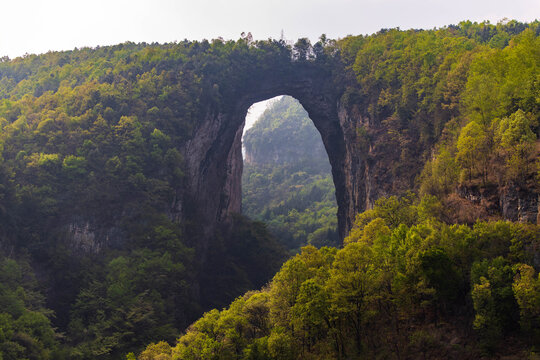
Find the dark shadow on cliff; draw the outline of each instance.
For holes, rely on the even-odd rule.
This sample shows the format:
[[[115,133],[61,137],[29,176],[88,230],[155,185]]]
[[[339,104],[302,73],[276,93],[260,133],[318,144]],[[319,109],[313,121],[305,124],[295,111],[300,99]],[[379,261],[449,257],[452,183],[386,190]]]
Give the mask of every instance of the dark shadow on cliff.
[[[200,284],[201,288],[200,304],[202,311],[213,308],[222,308],[239,295],[251,290],[261,288],[274,276],[288,256],[287,251],[268,230],[264,223],[252,220],[239,214],[232,214],[230,226],[224,226],[218,230],[210,248],[208,249],[206,265],[202,271]]]

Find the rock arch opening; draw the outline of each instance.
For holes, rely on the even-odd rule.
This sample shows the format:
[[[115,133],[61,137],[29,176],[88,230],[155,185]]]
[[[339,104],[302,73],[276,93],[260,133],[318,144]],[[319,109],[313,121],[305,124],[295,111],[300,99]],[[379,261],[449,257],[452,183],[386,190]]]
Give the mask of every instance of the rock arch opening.
[[[340,243],[337,231],[337,205],[329,160],[320,135],[306,111],[297,100],[289,96],[280,96],[252,105],[249,110],[242,139],[243,164],[242,187],[242,213],[255,220],[263,221],[285,247],[293,251],[308,243],[317,246],[336,246]]]

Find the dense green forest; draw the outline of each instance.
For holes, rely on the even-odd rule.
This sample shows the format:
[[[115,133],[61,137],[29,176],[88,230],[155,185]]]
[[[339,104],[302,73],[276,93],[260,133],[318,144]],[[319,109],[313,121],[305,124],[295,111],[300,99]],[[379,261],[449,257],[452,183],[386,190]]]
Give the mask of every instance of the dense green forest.
[[[460,197],[459,188],[501,189],[517,186],[538,192],[540,172],[538,150],[540,91],[540,43],[538,22],[530,25],[512,22],[494,25],[467,22],[434,31],[383,30],[372,36],[349,37],[337,42],[343,60],[356,76],[359,86],[349,87],[342,100],[353,111],[362,112],[358,104],[368,105],[369,115],[391,129],[386,135],[387,147],[402,150],[393,172],[405,172],[424,158],[428,160],[415,184],[421,195],[408,194],[379,199],[372,210],[358,215],[354,228],[341,249],[304,247],[301,253],[288,260],[267,286],[239,297],[224,310],[213,310],[191,325],[173,346],[163,342],[150,344],[138,359],[262,359],[445,358],[468,359],[505,357],[515,359],[536,359],[540,350],[540,265],[538,258],[540,231],[538,225],[497,220],[502,214],[490,212]],[[358,151],[366,152],[373,146],[371,130],[367,126],[358,129]],[[416,157],[417,143],[434,143],[431,153]]]
[[[262,226],[241,218],[236,219],[235,233],[217,234],[208,256],[210,265],[201,270],[193,234],[200,225],[177,222],[168,209],[184,179],[182,145],[190,136],[205,106],[225,99],[206,97],[220,79],[232,53],[255,58],[260,55],[244,41],[234,42],[186,42],[165,45],[128,43],[110,47],[33,55],[0,62],[0,250],[4,268],[0,290],[2,325],[0,333],[0,353],[3,359],[121,358],[126,352],[156,339],[174,340],[186,326],[206,309],[222,305],[242,292],[261,286],[276,272],[286,253]],[[267,52],[281,51],[277,43],[269,42]],[[100,243],[94,237],[100,230],[107,243]],[[268,261],[257,262],[255,255],[265,253]],[[223,89],[235,84],[222,84]]]
[[[312,244],[318,247],[325,245],[337,246],[339,241],[337,230],[337,207],[329,161],[319,134],[303,107],[293,97],[283,97],[271,104],[250,129],[245,132],[243,142],[245,150],[245,157],[242,183],[243,197],[243,213],[250,218],[265,222],[270,230],[283,245],[294,251],[307,244]]]
[[[497,24],[465,22],[430,31],[389,29],[367,36],[350,36],[336,41],[322,37],[313,47],[306,38],[289,47],[284,41],[220,40],[163,44],[124,44],[0,60],[0,359],[124,359],[164,359],[459,358],[506,355],[532,359],[540,350],[539,225],[492,221],[502,217],[498,211],[480,212],[481,204],[470,205],[459,193],[473,189],[521,189],[537,195],[539,186],[540,24],[510,21]],[[388,171],[397,180],[389,185],[388,192],[413,187],[421,195],[381,198],[373,209],[358,215],[356,224],[342,248],[308,246],[281,267],[287,253],[261,223],[238,216],[232,220],[232,230],[216,233],[202,267],[196,234],[205,224],[179,221],[171,207],[185,179],[183,147],[210,109],[231,104],[237,89],[250,82],[250,69],[266,69],[277,63],[303,62],[329,69],[336,83],[346,87],[339,105],[364,122],[358,124],[356,148],[368,161],[377,152],[396,160]],[[245,293],[224,310],[211,310],[189,327],[203,312]],[[316,245],[326,244],[318,233]],[[319,222],[319,214],[305,214]],[[328,184],[316,186],[327,192]]]
[[[411,194],[400,199],[393,197],[379,200],[374,208],[359,215],[355,225],[343,248],[305,246],[301,253],[288,260],[265,288],[239,296],[228,308],[208,312],[191,326],[173,347],[164,342],[149,345],[138,359],[354,359],[358,358],[477,359],[497,353],[516,359],[534,358],[540,343],[540,276],[535,268],[532,249],[538,249],[540,242],[540,229],[535,225],[506,222],[478,222],[473,226],[445,224],[438,219],[442,205],[435,197],[427,196],[419,200]]]

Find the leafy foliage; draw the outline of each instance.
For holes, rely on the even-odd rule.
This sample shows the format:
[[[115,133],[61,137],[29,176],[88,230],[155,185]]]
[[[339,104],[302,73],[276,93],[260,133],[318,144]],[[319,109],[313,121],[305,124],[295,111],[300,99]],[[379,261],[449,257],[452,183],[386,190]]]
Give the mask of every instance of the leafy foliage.
[[[51,323],[52,312],[45,308],[45,299],[27,260],[23,259],[18,260],[2,257],[0,261],[0,307],[2,311],[0,315],[0,358],[5,360],[12,359],[61,359],[66,357],[59,348],[58,335]]]
[[[210,311],[191,326],[172,348],[166,348],[172,359],[306,359],[400,357],[408,358],[457,357],[481,356],[484,352],[504,352],[504,344],[514,344],[514,338],[532,347],[538,340],[530,332],[538,318],[536,303],[540,295],[536,281],[537,275],[532,263],[525,263],[521,249],[540,242],[540,229],[537,225],[517,224],[506,222],[479,223],[472,227],[461,225],[447,225],[432,217],[421,220],[422,205],[411,195],[402,199],[384,199],[368,214],[359,215],[356,223],[357,231],[362,229],[363,237],[353,232],[342,249],[307,246],[298,254],[286,262],[267,287],[237,298],[227,309]],[[415,219],[408,225],[398,221],[389,208],[402,209],[401,220]],[[447,332],[452,332],[456,346],[449,345],[445,339]],[[470,329],[474,329],[475,338],[470,337]]]
[[[47,304],[57,315],[33,319],[45,327],[55,325],[63,335],[61,346],[72,359],[115,359],[152,341],[173,339],[208,306],[220,305],[248,289],[262,285],[280,266],[283,252],[263,226],[245,220],[237,222],[237,234],[216,234],[213,256],[216,261],[211,269],[203,269],[195,250],[197,239],[193,234],[200,224],[178,222],[174,208],[185,179],[183,147],[209,108],[227,106],[237,90],[252,80],[245,72],[246,68],[276,62],[290,65],[292,49],[279,41],[266,41],[249,44],[244,38],[237,41],[184,42],[160,45],[127,43],[113,46],[25,56],[0,62],[0,249],[6,253],[27,254],[32,267],[40,270],[40,278],[47,289]],[[201,280],[212,272],[223,273],[218,288],[212,288],[214,282]],[[44,353],[53,351],[58,343],[49,341],[35,347]],[[17,348],[12,356],[5,352],[4,358],[22,358],[27,350]],[[259,252],[269,253],[269,263],[254,260]],[[237,245],[227,248],[227,258],[216,254],[228,243]],[[9,296],[8,307],[18,302]],[[5,340],[13,342],[11,329]],[[202,302],[201,293],[210,296]],[[231,272],[223,271],[224,262]],[[32,322],[24,316],[21,321]]]
[[[532,29],[527,29],[518,35],[513,37],[506,47],[493,49],[487,48],[476,53],[471,61],[466,83],[460,95],[461,109],[461,121],[465,124],[445,146],[440,148],[434,160],[427,165],[431,167],[441,162],[448,163],[448,156],[453,154],[462,171],[461,184],[480,182],[485,186],[493,183],[503,185],[516,183],[529,188],[537,187],[534,162],[538,155],[537,141],[539,132],[539,119],[540,102],[538,98],[538,80],[540,64],[539,37]],[[438,192],[430,183],[443,181],[445,174],[432,172],[422,180],[426,192],[433,193]],[[451,189],[446,186],[444,192],[448,193]]]

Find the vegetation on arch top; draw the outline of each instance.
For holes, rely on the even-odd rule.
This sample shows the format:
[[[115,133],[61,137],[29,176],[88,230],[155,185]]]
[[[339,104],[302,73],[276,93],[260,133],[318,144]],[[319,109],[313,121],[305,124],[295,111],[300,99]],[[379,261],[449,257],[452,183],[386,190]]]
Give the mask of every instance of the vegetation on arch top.
[[[254,67],[260,72],[299,61],[322,59],[331,51],[324,50],[334,44],[323,36],[313,47],[307,39],[300,39],[293,47],[282,40],[253,41],[248,35],[236,41],[219,39],[198,41],[184,41],[176,43],[159,44],[133,43],[129,42],[113,46],[76,49],[72,51],[54,52],[38,55],[28,55],[12,60],[6,57],[0,59],[0,98],[21,99],[26,93],[38,98],[47,91],[55,92],[67,88],[73,89],[86,83],[105,84],[117,86],[123,83],[139,83],[143,75],[147,80],[165,72],[168,76],[164,85],[177,81],[183,84],[182,89],[192,96],[199,97],[201,90],[206,90],[210,99],[201,100],[219,100],[222,94],[239,86],[253,75],[249,70]]]
[[[493,25],[488,22],[479,23],[467,21],[434,30],[417,30],[383,29],[372,35],[348,36],[340,40],[329,39],[323,34],[313,46],[307,38],[301,38],[292,47],[287,41],[271,39],[254,41],[250,33],[237,41],[220,39],[196,41],[185,40],[173,43],[159,44],[136,43],[128,42],[112,46],[76,49],[72,51],[50,52],[41,55],[27,54],[12,60],[6,56],[0,59],[0,97],[17,99],[28,93],[37,97],[48,91],[56,92],[63,87],[73,88],[86,82],[115,84],[120,81],[136,81],[138,75],[154,71],[159,74],[163,71],[172,71],[185,70],[198,74],[201,78],[212,77],[216,80],[222,79],[238,70],[245,70],[251,65],[256,65],[263,70],[265,64],[279,62],[326,60],[329,56],[334,57],[342,51],[345,62],[351,64],[356,53],[365,41],[370,39],[374,40],[392,34],[429,33],[440,37],[467,38],[478,44],[487,44],[495,49],[507,46],[511,38],[529,28],[538,33],[538,21],[530,23],[522,23],[512,20]]]

